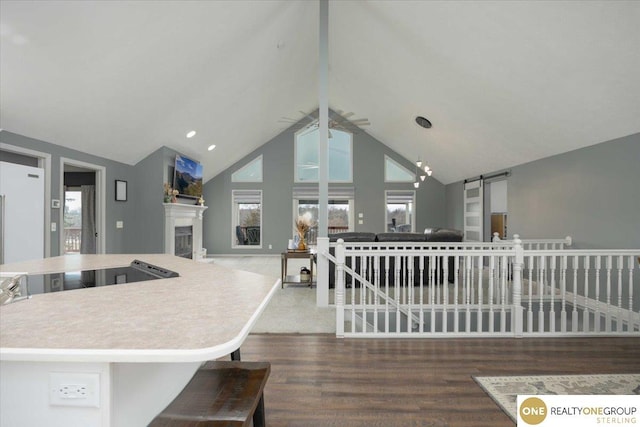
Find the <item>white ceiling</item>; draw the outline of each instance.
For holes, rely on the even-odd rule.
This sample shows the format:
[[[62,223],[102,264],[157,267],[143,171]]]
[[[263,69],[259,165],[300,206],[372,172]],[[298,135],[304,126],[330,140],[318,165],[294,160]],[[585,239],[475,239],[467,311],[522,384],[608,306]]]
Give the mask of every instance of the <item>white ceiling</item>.
[[[445,184],[634,133],[640,132],[640,1],[512,1],[330,1],[330,108],[354,112],[354,118],[367,117],[372,124],[364,130],[409,159],[425,158],[435,171],[433,176]],[[281,117],[303,118],[299,112],[317,109],[318,1],[48,1],[34,2],[1,0],[0,5],[0,128],[133,165],[164,144],[202,162],[207,180],[284,130]],[[413,122],[416,115],[428,116],[434,126],[427,131]],[[190,140],[184,136],[191,128],[199,133]],[[209,144],[217,144],[215,151],[207,152]]]

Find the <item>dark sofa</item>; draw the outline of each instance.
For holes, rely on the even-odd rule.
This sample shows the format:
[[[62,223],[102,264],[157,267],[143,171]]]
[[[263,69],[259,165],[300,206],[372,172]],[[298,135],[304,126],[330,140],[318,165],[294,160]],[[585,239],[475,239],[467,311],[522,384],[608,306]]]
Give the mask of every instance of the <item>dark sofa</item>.
[[[422,233],[384,233],[356,232],[338,233],[330,236],[330,242],[335,242],[339,239],[343,239],[346,242],[378,242],[382,243],[386,242],[390,243],[405,242],[461,242],[463,237],[462,231],[452,229],[438,228],[431,228]],[[390,287],[395,284],[394,270],[395,268],[395,259],[389,259],[389,273],[388,278],[381,274],[381,285],[385,285],[388,279]],[[454,282],[454,257],[448,257],[448,282]],[[329,287],[335,287],[335,268],[333,263],[329,263]],[[408,272],[404,265],[401,266],[400,283],[403,287],[408,281]],[[425,256],[424,265],[424,273],[423,283],[428,284],[429,259]],[[444,270],[443,265],[443,257],[440,256],[438,272],[439,282],[442,283]],[[414,286],[420,285],[420,279],[419,275],[414,275],[413,282]],[[419,271],[419,260],[415,258],[413,267],[414,271]],[[345,283],[348,288],[351,284],[352,280],[351,276],[347,274]],[[355,271],[361,271],[360,264],[360,259],[356,259]],[[381,259],[381,270],[385,270],[385,261]],[[346,265],[351,267],[351,259],[346,259]],[[333,247],[329,251],[334,254]],[[370,267],[366,270],[371,271]],[[404,259],[400,262],[406,262]]]
[[[342,239],[345,242],[376,242],[376,234],[368,232],[344,232],[342,233],[337,233],[329,236],[330,242],[337,242],[338,239]],[[329,287],[331,288],[335,287],[335,266],[331,261],[329,264]],[[352,279],[351,274],[346,274],[345,283],[348,287],[351,285]],[[361,271],[359,258],[358,260],[357,258],[355,270],[357,271]],[[346,266],[351,267],[351,260],[350,258],[345,261]],[[330,250],[330,254],[335,256],[335,250],[331,246]]]

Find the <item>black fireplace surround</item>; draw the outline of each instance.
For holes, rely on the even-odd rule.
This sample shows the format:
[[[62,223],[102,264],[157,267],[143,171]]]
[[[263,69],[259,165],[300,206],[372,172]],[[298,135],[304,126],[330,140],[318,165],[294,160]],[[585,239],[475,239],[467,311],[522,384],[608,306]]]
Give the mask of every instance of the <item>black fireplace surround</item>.
[[[181,257],[191,259],[193,258],[193,226],[175,226],[175,247],[174,254]]]

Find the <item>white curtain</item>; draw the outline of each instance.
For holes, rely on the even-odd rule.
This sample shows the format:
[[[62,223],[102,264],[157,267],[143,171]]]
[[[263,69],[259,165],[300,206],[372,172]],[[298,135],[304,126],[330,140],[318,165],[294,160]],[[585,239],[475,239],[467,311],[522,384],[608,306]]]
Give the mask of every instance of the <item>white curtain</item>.
[[[80,252],[82,254],[96,254],[96,235],[95,212],[95,186],[91,185],[81,185],[82,211],[82,226]]]

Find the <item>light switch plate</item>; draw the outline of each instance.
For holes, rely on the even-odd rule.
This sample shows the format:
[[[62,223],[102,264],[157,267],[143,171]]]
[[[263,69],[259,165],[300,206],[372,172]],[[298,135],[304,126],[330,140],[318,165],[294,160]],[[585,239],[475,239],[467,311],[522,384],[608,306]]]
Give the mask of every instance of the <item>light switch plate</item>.
[[[51,202],[51,208],[58,209],[59,209],[61,205],[60,200],[56,199],[52,199]]]
[[[51,222],[51,232],[56,232],[57,228],[57,223],[55,222]]]
[[[124,227],[123,222],[123,221],[119,220],[121,221],[116,221],[116,228],[121,229]]]

